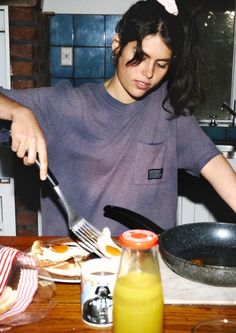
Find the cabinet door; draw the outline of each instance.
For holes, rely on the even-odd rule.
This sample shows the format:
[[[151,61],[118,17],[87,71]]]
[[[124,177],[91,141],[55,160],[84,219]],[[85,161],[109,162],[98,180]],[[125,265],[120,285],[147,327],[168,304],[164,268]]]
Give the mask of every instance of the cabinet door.
[[[183,195],[178,197],[178,203],[177,220],[177,224],[195,223],[198,222],[215,222],[216,220],[207,207],[204,203],[201,203],[195,202],[190,199],[186,196]]]
[[[9,178],[5,177],[4,178],[0,178],[0,235],[9,236],[15,236],[16,234],[15,212],[14,188],[14,182],[13,178]]]
[[[0,31],[5,31],[5,11],[2,9],[0,9]]]
[[[180,172],[179,177],[179,192],[178,201],[177,220],[177,224],[193,223],[200,222],[236,222],[235,214],[223,200],[219,196],[211,186],[205,179],[192,176],[184,172]],[[229,160],[229,161],[236,170],[236,160]]]
[[[0,86],[6,88],[10,88],[10,61],[9,42],[9,34],[8,13],[8,7],[6,6],[0,6],[0,60]]]

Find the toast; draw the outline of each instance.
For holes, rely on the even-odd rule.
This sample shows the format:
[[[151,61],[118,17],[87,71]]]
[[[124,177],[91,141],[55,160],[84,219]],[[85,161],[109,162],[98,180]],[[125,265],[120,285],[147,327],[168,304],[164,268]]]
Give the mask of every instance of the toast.
[[[12,287],[8,286],[5,286],[1,295],[0,296],[0,315],[4,314],[6,312],[12,308],[12,307],[15,303],[17,299],[17,290],[13,290]]]

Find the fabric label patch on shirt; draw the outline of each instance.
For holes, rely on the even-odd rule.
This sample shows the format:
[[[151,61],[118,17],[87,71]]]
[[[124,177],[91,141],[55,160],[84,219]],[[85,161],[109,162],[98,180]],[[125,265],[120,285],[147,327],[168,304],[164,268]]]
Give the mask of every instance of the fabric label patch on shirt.
[[[149,169],[148,172],[148,179],[161,179],[162,177],[163,172],[163,168],[159,169]]]

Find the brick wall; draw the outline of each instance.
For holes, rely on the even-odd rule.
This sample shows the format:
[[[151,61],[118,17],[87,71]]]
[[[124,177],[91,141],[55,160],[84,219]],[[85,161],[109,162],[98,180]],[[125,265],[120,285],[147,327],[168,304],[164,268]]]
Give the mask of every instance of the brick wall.
[[[42,14],[38,3],[33,7],[9,7],[10,48],[11,66],[12,75],[11,78],[12,88],[17,89],[32,88],[45,86],[49,86],[49,21],[48,16]],[[14,159],[15,180],[16,208],[17,235],[37,235],[38,231],[37,226],[37,210],[39,207],[39,183],[37,170],[23,166],[21,161],[17,158]]]
[[[37,7],[9,7],[9,14],[10,36],[10,49],[12,73],[12,87],[17,89],[37,87],[45,86],[49,85],[49,29],[48,16],[42,14],[39,8]]]

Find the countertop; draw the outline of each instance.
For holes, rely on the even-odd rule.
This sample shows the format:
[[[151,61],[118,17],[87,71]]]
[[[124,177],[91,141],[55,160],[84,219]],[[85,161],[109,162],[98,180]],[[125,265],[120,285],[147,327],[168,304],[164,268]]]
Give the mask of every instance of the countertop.
[[[83,323],[81,319],[80,290],[80,284],[57,283],[55,293],[55,307],[47,317],[40,321],[27,325],[13,328],[10,332],[19,333],[43,333],[41,332],[54,333],[62,332],[65,333],[98,333],[98,329],[94,328]],[[192,328],[197,322],[216,318],[236,320],[236,307],[233,305],[200,305],[196,304],[188,305],[179,303],[175,305],[171,304],[165,304],[164,309],[164,328],[163,333],[190,333]],[[39,239],[43,241],[49,240],[45,237],[37,237],[25,236],[9,237],[0,237],[0,245],[11,246],[23,250],[28,249],[32,244],[34,240]],[[167,273],[163,279],[166,299],[168,301],[171,290],[175,291],[176,287],[172,280],[178,283],[180,277],[176,277],[176,273],[170,272],[167,269]],[[181,278],[183,290],[178,290],[181,294],[182,299],[188,284],[186,279]],[[192,294],[195,289],[197,294],[202,286],[201,284],[194,283],[191,287]],[[99,329],[99,333],[112,333],[112,328]],[[160,260],[162,272],[166,271],[167,267],[163,266]],[[214,287],[212,289],[207,286],[208,292],[219,289]],[[231,287],[228,292],[232,292]]]
[[[159,262],[161,273],[162,285],[163,283],[164,303],[167,304],[188,304],[221,305],[236,305],[236,287],[223,287],[207,285],[205,284],[192,281],[179,275],[174,272],[165,264],[160,255],[159,256]]]

